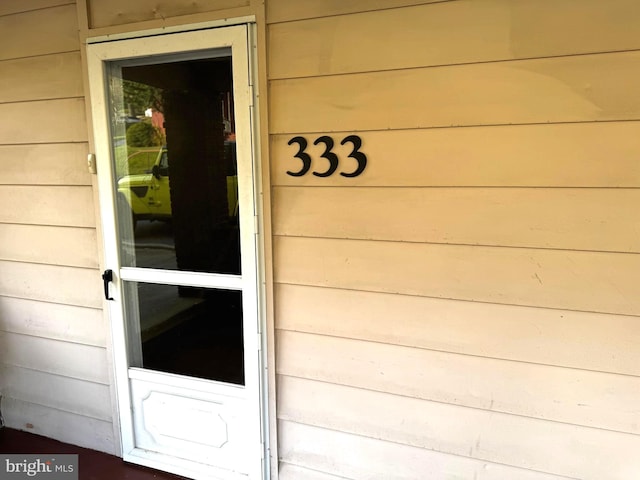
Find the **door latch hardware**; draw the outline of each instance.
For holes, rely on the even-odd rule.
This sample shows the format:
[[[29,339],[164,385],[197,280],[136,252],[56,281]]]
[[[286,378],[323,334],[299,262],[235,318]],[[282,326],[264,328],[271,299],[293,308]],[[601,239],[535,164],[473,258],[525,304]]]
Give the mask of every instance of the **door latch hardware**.
[[[89,153],[87,157],[87,165],[89,173],[94,174],[98,173],[97,172],[96,162],[96,158],[95,154],[91,153]]]
[[[109,296],[109,283],[113,281],[113,271],[110,269],[106,269],[102,275],[104,290],[105,299],[108,300],[114,300],[114,298]]]

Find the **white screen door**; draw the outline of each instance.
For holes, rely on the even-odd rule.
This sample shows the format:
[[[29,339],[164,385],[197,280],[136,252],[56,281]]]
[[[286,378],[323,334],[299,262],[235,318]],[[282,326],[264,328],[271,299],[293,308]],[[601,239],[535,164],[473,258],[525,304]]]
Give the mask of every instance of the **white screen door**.
[[[194,478],[253,479],[263,478],[263,445],[261,437],[260,358],[256,208],[252,138],[252,96],[246,25],[89,44],[87,48],[105,253],[104,285],[112,324],[116,377],[124,460]]]

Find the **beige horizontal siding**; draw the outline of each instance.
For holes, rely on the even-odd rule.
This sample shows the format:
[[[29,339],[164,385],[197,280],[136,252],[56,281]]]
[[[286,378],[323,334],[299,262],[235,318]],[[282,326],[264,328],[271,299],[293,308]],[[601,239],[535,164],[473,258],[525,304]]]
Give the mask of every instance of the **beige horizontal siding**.
[[[3,0],[0,4],[0,15],[8,15],[46,8],[74,4],[75,2],[67,0],[30,0],[26,3],[25,0]]]
[[[426,480],[457,479],[502,480],[559,480],[568,478],[474,459],[396,443],[374,438],[357,435],[281,420],[278,425],[280,434],[279,448],[282,462],[298,465],[304,465],[311,469],[336,475],[340,478],[346,478],[351,480],[372,479],[412,480],[418,478]],[[613,479],[626,480],[625,476],[607,476]],[[617,466],[612,466],[610,470],[616,470]]]
[[[94,308],[90,308],[9,297],[0,297],[0,310],[2,314],[0,322],[0,330],[13,333],[40,337],[69,342],[101,347],[105,347],[107,342],[106,337],[107,328],[102,310]]]
[[[339,480],[347,478],[345,477],[340,477],[326,473],[316,471],[306,468],[294,465],[284,463],[279,464],[278,480]]]
[[[25,401],[52,408],[105,421],[111,421],[112,415],[110,392],[107,385],[42,372],[26,368],[5,365],[4,367],[0,366],[0,373],[3,378],[3,395],[15,399]],[[82,403],[77,402],[79,396],[83,399]]]
[[[72,305],[93,308],[102,308],[102,282],[99,271],[94,269],[6,261],[0,260],[0,296],[6,296],[39,301]]]
[[[91,185],[91,176],[87,167],[88,144],[84,143],[72,143],[21,145],[0,145],[0,184],[23,185]]]
[[[638,317],[600,314],[543,308],[522,307],[401,295],[290,285],[277,285],[275,291],[276,325],[278,329],[440,351],[510,360],[640,376],[640,324]]]
[[[111,0],[107,2],[100,0],[87,0],[89,16],[89,28],[95,28],[125,24],[150,20],[163,19],[184,15],[248,6],[250,2],[249,0],[203,0],[196,2],[189,0],[178,0],[160,3],[154,0],[140,0],[133,2],[126,0]]]
[[[640,52],[625,52],[612,54],[590,55],[507,62],[411,69],[335,76],[270,81],[270,133],[286,133],[352,131],[480,125],[630,120],[640,120],[640,96],[631,95],[640,80]]]
[[[291,332],[280,331],[277,336],[278,352],[277,371],[281,374],[444,403],[485,410],[634,434],[640,433],[640,426],[637,421],[640,415],[637,400],[640,390],[640,377],[620,375],[447,353],[415,348]],[[287,386],[281,386],[281,393],[286,396]],[[381,431],[387,429],[381,425]]]
[[[67,4],[67,5],[38,9],[15,15],[0,16],[0,43],[3,47],[0,51],[0,60],[13,59],[79,50],[79,43],[76,8],[75,4]]]
[[[87,169],[88,140],[76,2],[37,0],[20,1],[8,0],[0,6],[0,132],[0,390],[2,394],[2,413],[7,426],[28,431],[70,443],[115,454],[118,441],[114,436],[110,364],[106,348],[108,328],[102,310],[102,283],[98,269],[98,246],[92,178]]]
[[[0,338],[2,344],[3,364],[35,370],[44,373],[52,374],[107,385],[109,384],[109,378],[106,352],[104,348],[61,341],[27,335],[23,335],[4,332]]]
[[[582,0],[578,9],[573,0],[554,1],[552,15],[535,0],[516,1],[506,0],[458,0],[374,11],[353,15],[335,15],[349,11],[358,2],[340,2],[340,10],[337,2],[268,2],[268,21],[275,22],[284,19],[318,17],[313,19],[271,25],[269,29],[269,77],[273,79],[430,66],[616,51],[640,48],[640,38],[637,34],[637,26],[640,21],[640,5],[632,0]],[[360,8],[375,9],[369,2],[360,2]]]
[[[64,442],[112,454],[116,454],[115,446],[118,440],[114,436],[112,423],[55,409],[34,403],[8,397],[3,399],[3,415],[7,427],[23,430],[36,434],[57,439]]]
[[[452,1],[450,0],[369,0],[365,2],[357,0],[306,0],[303,2],[296,0],[271,0],[266,3],[267,23],[283,22],[308,18],[340,15],[377,10],[384,10],[412,5],[434,3],[442,1]]]
[[[412,446],[507,465],[526,467],[535,471],[588,480],[615,479],[627,479],[629,473],[638,471],[640,464],[633,451],[640,446],[640,436],[628,435],[565,424],[541,421],[519,416],[492,413],[475,409],[464,408],[318,382],[282,377],[280,381],[286,393],[280,397],[281,415],[286,420]],[[379,472],[377,478],[388,478]],[[514,458],[518,460],[517,466],[512,464]]]
[[[82,76],[79,52],[71,52],[11,60],[0,61],[0,103],[74,97],[82,96]]]
[[[38,263],[94,268],[98,268],[97,240],[95,228],[56,227],[8,224],[0,224],[0,259]]]
[[[298,171],[302,164],[295,156],[299,146],[287,144],[294,135],[271,135],[271,178],[274,185],[307,186],[479,186],[568,187],[640,187],[640,141],[640,122],[591,123],[428,129],[375,131],[361,132],[362,146],[360,150],[369,158],[366,170],[357,178],[345,178],[337,173],[327,178],[314,177],[312,171],[324,171],[327,167],[327,161],[320,157],[325,146],[312,144],[322,133],[305,134],[308,144],[306,151],[312,158],[311,172],[301,177],[291,177],[286,171]],[[352,171],[357,164],[348,157],[353,147],[349,144],[343,146],[339,143],[352,132],[345,131],[332,134],[335,144],[333,150],[339,157],[339,171]]]
[[[0,222],[81,227],[95,227],[95,216],[93,208],[93,196],[92,189],[87,186],[20,186],[6,185],[0,187]]]
[[[605,253],[435,244],[285,237],[276,237],[274,242],[275,282],[358,290],[395,293],[495,303],[634,315],[640,314],[636,286],[640,281],[640,256],[633,254],[609,254]]]
[[[72,99],[50,100],[16,103],[0,104],[0,118],[11,119],[11,122],[6,122],[0,130],[0,144],[11,145],[19,144],[87,142],[87,130],[84,101],[81,97]]]
[[[279,446],[282,471],[291,478],[406,479],[626,479],[638,476],[640,374],[638,352],[640,306],[637,299],[640,217],[632,206],[637,204],[640,97],[635,94],[640,70],[639,4],[632,0],[559,1],[544,7],[538,1],[330,2],[275,0],[268,2],[270,133],[278,388]],[[355,168],[350,145],[339,145],[350,134],[359,134],[369,165],[358,178],[346,178],[338,174]],[[339,170],[328,179],[312,175],[329,167],[321,146],[312,145],[322,134],[333,137]],[[307,140],[312,169],[300,178],[286,174],[302,167],[290,139],[300,135]]]
[[[468,244],[585,250],[614,251],[640,253],[640,215],[636,212],[640,201],[640,189],[531,189],[435,188],[322,188],[284,187],[274,189],[274,231],[275,235],[435,243]]]

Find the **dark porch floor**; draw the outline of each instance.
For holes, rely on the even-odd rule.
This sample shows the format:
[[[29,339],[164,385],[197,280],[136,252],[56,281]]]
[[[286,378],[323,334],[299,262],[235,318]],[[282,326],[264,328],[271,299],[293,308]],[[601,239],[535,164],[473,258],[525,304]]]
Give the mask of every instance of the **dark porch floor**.
[[[92,450],[75,446],[30,433],[6,428],[0,428],[0,454],[38,454],[42,453],[79,454],[79,480],[118,480],[122,479],[133,480],[183,480],[184,477],[178,476],[155,470],[126,463],[121,458]]]

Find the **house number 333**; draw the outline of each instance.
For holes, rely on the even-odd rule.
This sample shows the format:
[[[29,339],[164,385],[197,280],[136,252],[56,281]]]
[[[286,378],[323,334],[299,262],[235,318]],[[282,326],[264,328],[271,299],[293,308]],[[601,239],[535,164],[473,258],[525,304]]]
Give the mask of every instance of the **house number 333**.
[[[360,149],[362,145],[362,141],[360,137],[356,135],[349,135],[340,142],[341,146],[350,143],[352,146],[352,150],[348,157],[353,158],[357,163],[357,168],[350,172],[341,171],[340,175],[346,177],[357,177],[364,171],[367,165],[367,157]],[[324,144],[324,152],[319,156],[329,161],[329,166],[324,172],[313,171],[312,174],[318,177],[328,177],[335,173],[339,165],[339,158],[332,150],[334,146],[334,140],[329,136],[322,136],[313,141],[313,145]],[[294,157],[298,158],[302,163],[302,168],[298,171],[287,171],[286,173],[291,176],[298,177],[305,175],[311,168],[312,158],[306,151],[308,143],[304,137],[296,136],[289,140],[288,145],[297,144],[298,150]]]

